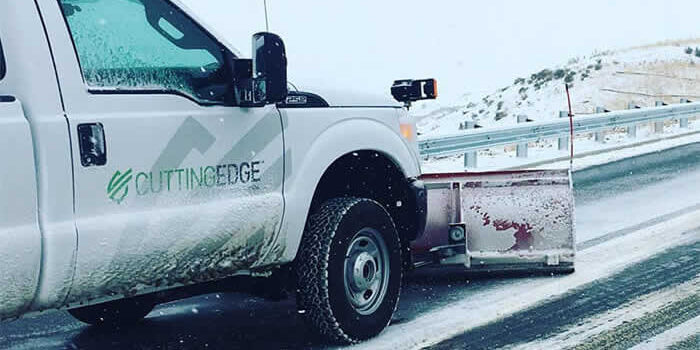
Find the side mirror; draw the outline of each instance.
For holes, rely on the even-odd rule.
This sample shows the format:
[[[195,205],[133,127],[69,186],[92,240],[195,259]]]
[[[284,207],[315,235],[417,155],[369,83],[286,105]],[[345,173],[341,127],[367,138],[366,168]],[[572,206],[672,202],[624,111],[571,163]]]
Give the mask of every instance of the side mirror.
[[[252,48],[253,56],[252,60],[239,59],[234,62],[234,68],[236,83],[236,90],[235,94],[237,105],[244,107],[258,107],[285,101],[288,93],[287,80],[287,61],[284,43],[278,35],[265,32],[253,34],[252,41]]]
[[[265,82],[265,88],[266,102],[271,104],[281,102],[285,100],[288,93],[287,70],[287,62],[285,46],[281,38],[275,34],[264,32],[254,34],[252,39],[253,51],[253,68],[254,78]]]

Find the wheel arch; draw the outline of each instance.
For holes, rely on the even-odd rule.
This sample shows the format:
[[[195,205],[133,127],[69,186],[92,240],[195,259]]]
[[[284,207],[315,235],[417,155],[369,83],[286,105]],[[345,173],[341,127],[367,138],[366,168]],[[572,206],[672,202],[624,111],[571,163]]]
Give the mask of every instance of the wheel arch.
[[[391,203],[395,204],[387,208],[403,238],[411,238],[418,233],[414,227],[421,223],[410,224],[412,207],[409,190],[413,180],[420,175],[418,160],[397,132],[384,123],[368,119],[352,119],[334,125],[317,136],[302,157],[288,157],[286,164],[285,194],[286,206],[281,238],[285,241],[283,261],[293,261],[296,257],[308,217],[323,199],[330,199],[332,195],[369,197],[384,205]],[[371,175],[372,171],[380,169],[390,176],[380,178]],[[358,182],[373,185],[370,189],[357,188]],[[381,192],[380,188],[397,192]],[[350,173],[355,170],[359,170],[361,175]],[[395,199],[401,202],[397,209]]]
[[[359,150],[345,154],[337,159],[327,168],[316,187],[307,216],[311,214],[313,210],[326,201],[338,197],[352,197],[367,198],[377,201],[389,212],[402,239],[407,238],[412,241],[417,235],[415,224],[410,216],[417,211],[416,199],[412,198],[411,185],[412,179],[406,176],[400,167],[388,156],[380,151],[372,150]]]
[[[316,186],[308,209],[304,218],[305,225],[309,218],[324,202],[335,198],[352,197],[372,199],[382,205],[390,215],[401,239],[405,266],[409,266],[410,254],[409,255],[410,241],[418,236],[422,223],[417,214],[419,207],[415,194],[411,188],[414,179],[407,177],[399,166],[387,155],[377,150],[357,150],[342,155],[327,167]],[[302,232],[301,239],[305,239]]]

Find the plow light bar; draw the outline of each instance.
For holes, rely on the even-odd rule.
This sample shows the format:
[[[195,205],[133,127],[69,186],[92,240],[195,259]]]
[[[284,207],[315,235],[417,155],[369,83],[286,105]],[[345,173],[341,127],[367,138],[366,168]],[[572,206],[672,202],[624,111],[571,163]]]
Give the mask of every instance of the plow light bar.
[[[421,80],[399,80],[395,81],[391,88],[391,94],[397,101],[402,102],[409,106],[411,102],[420,100],[431,99],[436,99],[438,95],[437,90],[437,83],[435,79],[425,79]]]

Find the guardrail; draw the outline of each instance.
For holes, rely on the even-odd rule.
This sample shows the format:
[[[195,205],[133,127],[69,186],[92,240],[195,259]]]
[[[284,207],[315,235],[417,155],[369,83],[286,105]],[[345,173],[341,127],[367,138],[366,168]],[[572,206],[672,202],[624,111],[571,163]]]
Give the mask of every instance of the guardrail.
[[[547,121],[530,121],[524,116],[518,116],[519,125],[488,128],[471,129],[459,134],[428,139],[419,141],[420,154],[425,157],[448,156],[464,153],[465,168],[475,168],[477,164],[477,151],[483,149],[499,146],[517,144],[517,157],[527,157],[527,142],[550,138],[558,138],[559,150],[568,150],[568,139],[570,132],[570,127],[567,112],[561,112],[559,119]],[[628,127],[627,132],[630,137],[635,137],[638,124],[653,122],[653,129],[655,133],[663,133],[664,121],[671,119],[678,119],[681,128],[688,128],[688,119],[700,115],[700,102],[691,102],[682,98],[681,104],[667,105],[660,101],[656,102],[656,107],[642,108],[631,103],[628,110],[614,111],[608,111],[601,107],[597,108],[597,114],[581,116],[575,116],[573,120],[575,133],[579,134],[595,132],[595,141],[604,142],[603,131],[617,127]],[[467,123],[467,128],[474,128],[474,123]]]

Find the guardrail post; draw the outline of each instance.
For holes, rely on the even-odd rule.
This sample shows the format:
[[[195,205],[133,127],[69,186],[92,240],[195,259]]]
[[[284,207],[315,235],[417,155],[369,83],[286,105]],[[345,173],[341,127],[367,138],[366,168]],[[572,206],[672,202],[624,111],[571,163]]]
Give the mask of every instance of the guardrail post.
[[[653,129],[654,133],[659,134],[663,133],[664,126],[664,122],[662,121],[655,121],[653,124]],[[656,107],[664,106],[668,105],[665,102],[661,101],[656,101],[655,104]]]
[[[517,144],[516,155],[519,158],[527,158],[528,154],[528,142],[523,142],[525,143],[521,143]],[[517,122],[520,123],[524,123],[528,121],[526,115],[518,115],[517,118]]]
[[[568,150],[569,146],[569,139],[568,135],[563,137],[559,137],[558,140],[558,150],[563,151],[564,151]],[[559,114],[559,118],[568,118],[568,112],[566,111],[560,111]]]
[[[598,142],[604,142],[604,132],[602,131],[597,131],[599,132],[595,132],[595,141]],[[596,107],[596,113],[605,113],[609,111],[604,108],[606,107],[598,106],[600,107]]]
[[[628,137],[636,138],[637,132],[637,125],[631,125],[627,127],[627,133]],[[639,109],[640,107],[633,102],[629,102],[631,103],[628,103],[628,109]]]
[[[687,117],[683,117],[679,119],[680,128],[688,128],[688,119]],[[682,98],[680,101],[680,103],[688,103],[693,102],[686,98]]]
[[[465,170],[469,168],[476,168],[477,166],[477,151],[469,151],[464,153],[464,166]],[[466,121],[464,124],[466,130],[467,129],[474,129],[476,126],[476,122],[472,121]]]

